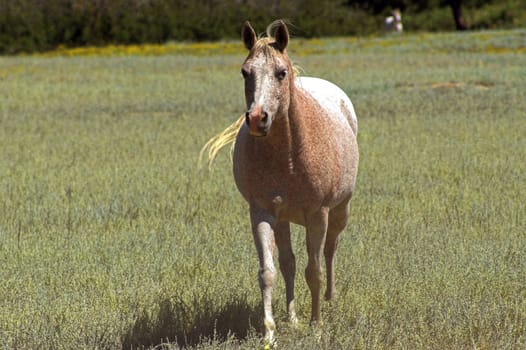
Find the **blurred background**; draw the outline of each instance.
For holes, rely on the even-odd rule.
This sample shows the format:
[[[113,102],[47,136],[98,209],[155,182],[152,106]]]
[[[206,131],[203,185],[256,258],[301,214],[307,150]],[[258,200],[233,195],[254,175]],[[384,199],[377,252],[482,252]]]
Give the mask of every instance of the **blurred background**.
[[[273,20],[283,17],[292,23],[292,34],[297,37],[373,35],[384,31],[384,20],[394,9],[399,9],[403,17],[404,31],[446,31],[450,30],[508,28],[523,26],[526,21],[526,1],[516,0],[402,0],[392,1],[362,0],[142,0],[0,0],[0,54],[7,54],[50,50],[60,45],[71,47],[91,45],[157,43],[172,41],[210,41],[239,37],[240,25],[248,19],[260,30]]]

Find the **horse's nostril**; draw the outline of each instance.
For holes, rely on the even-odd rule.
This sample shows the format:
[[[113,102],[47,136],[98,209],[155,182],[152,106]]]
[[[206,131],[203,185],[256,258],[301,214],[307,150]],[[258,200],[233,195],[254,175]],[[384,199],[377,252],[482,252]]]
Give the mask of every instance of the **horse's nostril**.
[[[251,113],[247,112],[245,114],[245,121],[248,126],[250,123],[250,114]]]
[[[268,118],[268,113],[266,112],[261,113],[263,114],[262,122],[263,120],[263,122],[267,122]]]

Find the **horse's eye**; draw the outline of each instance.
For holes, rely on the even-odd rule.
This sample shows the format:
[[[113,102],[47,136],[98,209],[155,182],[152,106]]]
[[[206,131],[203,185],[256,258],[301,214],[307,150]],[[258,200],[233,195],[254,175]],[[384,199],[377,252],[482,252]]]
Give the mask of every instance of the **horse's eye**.
[[[279,80],[283,80],[286,77],[287,71],[286,69],[282,69],[277,72],[276,76]]]
[[[248,75],[249,77],[249,72],[245,69],[241,69],[241,73],[244,79],[247,79]]]

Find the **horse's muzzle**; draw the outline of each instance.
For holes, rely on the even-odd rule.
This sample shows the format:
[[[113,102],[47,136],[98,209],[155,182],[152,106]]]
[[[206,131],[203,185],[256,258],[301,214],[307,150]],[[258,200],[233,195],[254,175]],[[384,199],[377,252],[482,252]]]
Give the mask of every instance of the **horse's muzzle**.
[[[258,109],[258,110],[246,112],[245,121],[249,129],[249,133],[253,136],[259,137],[266,136],[269,131],[271,122],[271,118],[269,117],[267,112]]]

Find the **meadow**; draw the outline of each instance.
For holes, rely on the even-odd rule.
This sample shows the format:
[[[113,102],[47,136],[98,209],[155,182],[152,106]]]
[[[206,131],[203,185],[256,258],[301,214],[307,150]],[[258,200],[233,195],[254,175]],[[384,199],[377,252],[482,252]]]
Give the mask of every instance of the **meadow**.
[[[260,295],[257,279],[257,258],[250,231],[247,207],[234,185],[229,152],[224,150],[211,168],[198,168],[197,161],[201,145],[244,113],[243,81],[239,72],[245,52],[240,42],[74,49],[60,49],[49,54],[0,57],[0,306],[0,349],[262,349]],[[279,277],[273,297],[280,349],[522,349],[526,347],[526,44],[526,30],[516,30],[308,40],[292,38],[289,53],[304,75],[320,76],[341,86],[353,100],[359,121],[360,166],[356,192],[351,205],[351,219],[336,254],[337,300],[322,305],[324,323],[320,337],[309,330],[310,295],[302,274],[307,261],[303,228],[293,226],[293,240],[297,261],[296,306],[301,320],[298,329],[286,324],[284,281]]]

